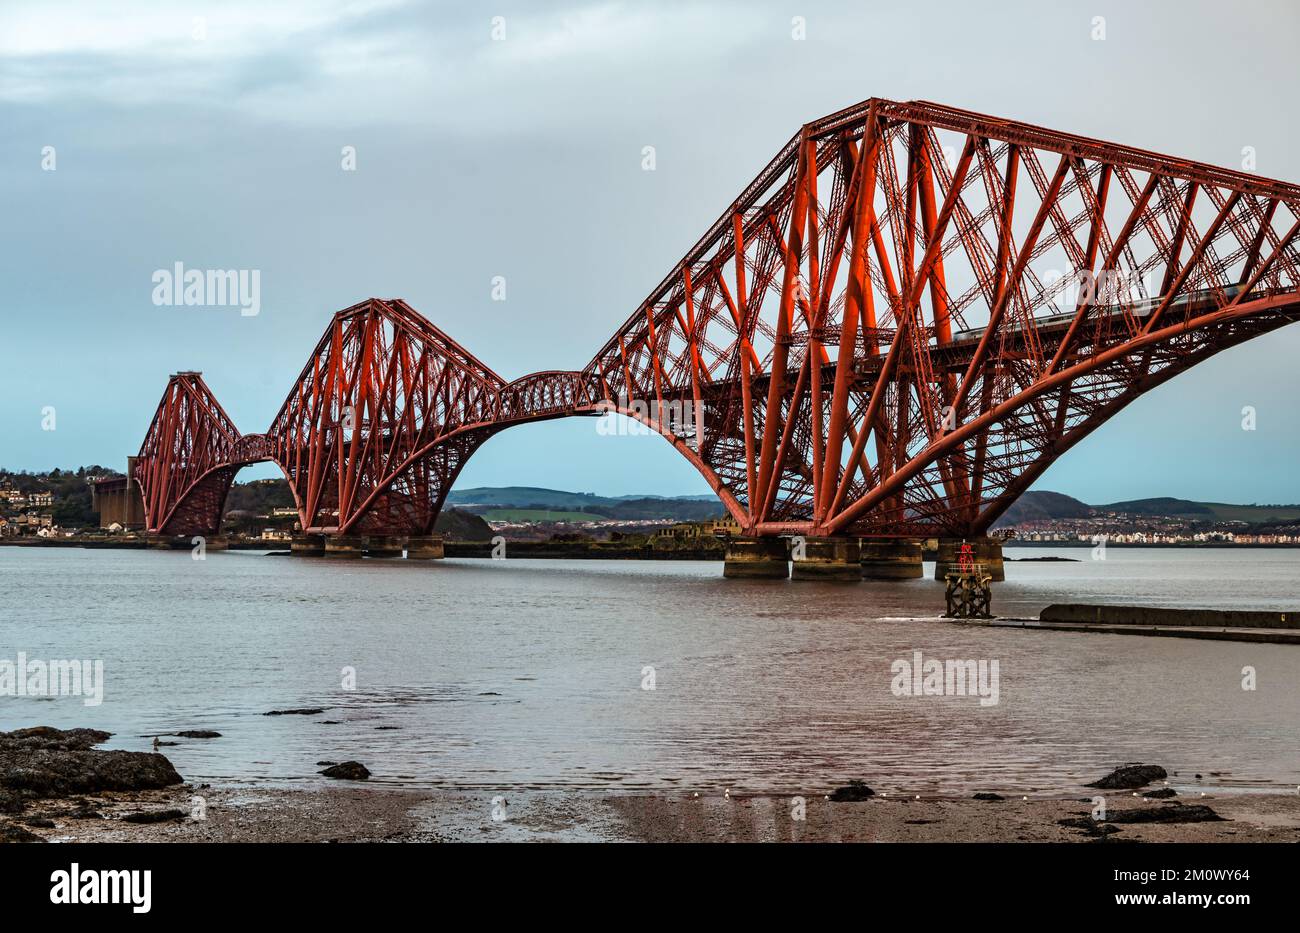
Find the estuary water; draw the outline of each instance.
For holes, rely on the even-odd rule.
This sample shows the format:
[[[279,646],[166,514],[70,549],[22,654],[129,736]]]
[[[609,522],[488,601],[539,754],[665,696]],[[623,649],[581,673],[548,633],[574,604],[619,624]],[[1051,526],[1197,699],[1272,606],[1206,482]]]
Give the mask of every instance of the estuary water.
[[[941,621],[943,586],[931,580],[852,584],[723,580],[719,563],[451,559],[437,562],[292,558],[255,552],[213,552],[200,562],[181,552],[0,547],[0,658],[103,660],[104,702],[88,707],[80,697],[0,696],[0,730],[35,725],[94,727],[115,733],[106,747],[147,750],[153,734],[204,728],[223,733],[217,740],[183,739],[163,750],[190,782],[314,785],[320,761],[360,760],[373,772],[372,781],[425,787],[820,792],[861,776],[879,791],[961,795],[977,788],[1022,793],[1070,793],[1126,760],[1163,764],[1175,786],[1278,790],[1300,786],[1300,647],[966,626]],[[1069,556],[1074,562],[1007,562],[1007,582],[994,587],[994,611],[1003,616],[1033,616],[1051,602],[1077,601],[1174,606],[1300,610],[1300,549],[1111,549],[1098,561],[1088,549],[1008,549],[1007,557]],[[892,664],[925,658],[998,662],[997,704],[971,696],[899,696]],[[318,714],[266,716],[267,711],[314,707]]]

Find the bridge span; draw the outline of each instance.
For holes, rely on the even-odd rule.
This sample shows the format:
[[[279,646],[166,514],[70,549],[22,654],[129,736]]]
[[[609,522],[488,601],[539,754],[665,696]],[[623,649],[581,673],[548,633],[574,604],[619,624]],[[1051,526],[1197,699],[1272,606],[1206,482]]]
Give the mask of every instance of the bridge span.
[[[729,573],[783,576],[791,536],[812,556],[804,575],[844,576],[866,543],[885,574],[901,561],[909,574],[917,538],[983,539],[990,526],[1049,465],[1134,399],[1216,353],[1300,319],[1300,188],[1289,183],[934,104],[873,98],[802,126],[579,372],[546,371],[508,382],[401,299],[369,299],[335,313],[266,432],[242,435],[198,372],[173,374],[132,466],[148,531],[161,535],[215,534],[232,478],[246,464],[272,460],[289,480],[304,533],[328,537],[342,553],[354,538],[429,540],[446,495],[467,460],[493,434],[524,422],[616,411],[654,428],[697,468],[743,531],[729,555]],[[692,419],[663,416],[686,408]]]

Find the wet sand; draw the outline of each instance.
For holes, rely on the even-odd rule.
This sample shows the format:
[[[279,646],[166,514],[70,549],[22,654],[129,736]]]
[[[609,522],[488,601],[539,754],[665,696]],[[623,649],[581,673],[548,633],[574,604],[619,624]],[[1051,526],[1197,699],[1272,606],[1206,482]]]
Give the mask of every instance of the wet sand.
[[[793,798],[537,791],[432,791],[350,784],[311,790],[190,787],[128,793],[102,793],[83,798],[103,819],[72,818],[82,800],[39,801],[12,821],[51,842],[485,842],[514,841],[715,842],[1093,842],[1103,839],[1096,832],[1059,825],[1058,820],[1085,817],[1091,812],[1091,798],[1011,798],[999,801],[945,798],[922,799],[875,797],[863,802],[834,802],[821,797],[807,798],[802,820]],[[1115,824],[1104,842],[1300,842],[1300,794],[1245,793],[1179,797],[1173,803],[1210,805],[1222,822]],[[1147,800],[1113,791],[1106,798],[1111,815],[1137,807],[1166,806],[1169,802]],[[153,824],[123,822],[123,814],[165,809],[183,810],[185,818]],[[32,817],[50,819],[53,828],[25,825]]]

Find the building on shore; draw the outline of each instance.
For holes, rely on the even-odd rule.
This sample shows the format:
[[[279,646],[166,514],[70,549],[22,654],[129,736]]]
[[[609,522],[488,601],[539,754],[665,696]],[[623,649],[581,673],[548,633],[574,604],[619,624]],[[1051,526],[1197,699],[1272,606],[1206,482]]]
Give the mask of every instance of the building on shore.
[[[691,540],[709,537],[724,538],[739,534],[741,526],[730,516],[724,518],[697,522],[678,522],[656,531],[654,537],[658,539]]]

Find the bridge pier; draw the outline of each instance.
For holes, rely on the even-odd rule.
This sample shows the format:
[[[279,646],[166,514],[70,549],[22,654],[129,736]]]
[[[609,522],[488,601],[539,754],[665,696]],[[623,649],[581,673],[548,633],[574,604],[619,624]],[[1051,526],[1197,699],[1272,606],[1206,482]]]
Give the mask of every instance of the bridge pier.
[[[362,558],[364,550],[364,540],[361,536],[347,535],[330,535],[325,538],[324,556],[338,558]]]
[[[924,576],[922,549],[919,543],[908,541],[890,541],[888,542],[864,542],[861,547],[861,575],[863,579],[884,581],[920,578]]]
[[[291,555],[296,556],[324,556],[326,548],[326,536],[322,534],[294,534],[291,543]]]
[[[443,559],[445,555],[442,535],[430,535],[428,536],[413,536],[409,538],[406,551],[406,559],[411,560],[434,560]]]
[[[945,583],[947,574],[959,572],[959,551],[963,543],[971,545],[973,552],[973,559],[993,581],[1005,581],[1005,575],[1001,541],[985,537],[966,539],[939,539],[934,580]]]
[[[858,539],[838,537],[804,537],[801,543],[796,539],[792,564],[791,578],[797,580],[859,582],[862,578],[861,551]]]
[[[225,535],[212,535],[205,538],[204,546],[206,551],[221,551],[228,550],[229,546],[229,537]]]
[[[193,535],[176,535],[148,534],[146,538],[146,547],[150,549],[169,550],[189,549],[193,547],[192,542]],[[210,546],[211,539],[209,537],[205,546]]]
[[[745,537],[730,537],[727,542],[724,564],[724,578],[747,579],[785,579],[789,577],[789,541],[783,538]]]
[[[365,553],[367,557],[376,558],[402,558],[405,541],[402,536],[386,535],[372,535],[365,538]]]

